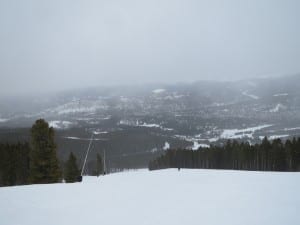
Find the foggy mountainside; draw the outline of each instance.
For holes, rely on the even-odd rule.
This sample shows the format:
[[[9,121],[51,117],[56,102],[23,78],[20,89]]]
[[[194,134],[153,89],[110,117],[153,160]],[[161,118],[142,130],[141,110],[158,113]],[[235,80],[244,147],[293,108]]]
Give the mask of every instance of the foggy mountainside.
[[[39,118],[45,118],[56,131],[56,137],[59,157],[65,160],[71,151],[75,152],[81,163],[93,131],[94,135],[94,140],[89,160],[91,164],[94,159],[96,153],[102,153],[106,150],[108,165],[110,169],[147,167],[149,161],[169,148],[189,148],[195,150],[201,147],[208,147],[212,144],[217,145],[224,144],[227,139],[238,139],[252,143],[259,143],[265,135],[270,139],[280,138],[285,139],[300,135],[300,75],[282,77],[246,80],[230,82],[202,81],[191,83],[179,83],[172,85],[157,84],[134,86],[93,87],[62,92],[56,95],[42,95],[37,97],[9,98],[1,97],[0,102],[0,142],[11,142],[29,140],[29,129],[35,120]]]
[[[156,0],[74,1],[0,0],[0,225],[119,225],[296,225],[300,224],[300,197],[298,193],[300,182],[300,0],[263,0],[240,1],[204,0]]]

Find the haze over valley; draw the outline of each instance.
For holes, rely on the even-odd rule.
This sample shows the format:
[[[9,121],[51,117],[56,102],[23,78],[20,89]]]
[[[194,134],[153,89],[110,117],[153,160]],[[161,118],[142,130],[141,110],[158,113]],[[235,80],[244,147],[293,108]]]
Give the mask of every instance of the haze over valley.
[[[196,150],[200,147],[208,147],[212,145],[222,145],[229,139],[235,139],[248,142],[251,144],[260,143],[265,136],[272,140],[277,138],[286,139],[296,137],[300,134],[300,75],[273,78],[241,80],[239,81],[203,81],[173,84],[159,84],[86,88],[63,92],[53,95],[11,99],[2,98],[1,103],[0,140],[8,140],[12,141],[27,140],[29,135],[29,128],[34,121],[39,118],[45,118],[56,131],[59,155],[64,158],[72,151],[76,152],[82,159],[92,133],[94,133],[94,141],[91,157],[98,152],[103,153],[105,148],[112,168],[132,168],[147,167],[148,160],[170,148],[187,148]]]

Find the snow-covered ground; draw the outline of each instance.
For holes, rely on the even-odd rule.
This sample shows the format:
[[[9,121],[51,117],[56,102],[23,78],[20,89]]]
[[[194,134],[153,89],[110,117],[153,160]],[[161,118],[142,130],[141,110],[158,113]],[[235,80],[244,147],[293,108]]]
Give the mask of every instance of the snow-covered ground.
[[[159,128],[166,131],[170,131],[174,130],[171,128],[167,128],[160,126],[162,125],[156,124],[148,124],[144,122],[144,123],[136,125],[142,127],[155,128]]]
[[[239,128],[231,129],[220,129],[214,128],[210,131],[206,131],[206,135],[205,133],[203,138],[201,133],[193,136],[179,135],[174,135],[174,139],[175,138],[188,141],[188,142],[192,142],[193,146],[190,146],[191,149],[196,150],[200,147],[207,148],[211,146],[208,144],[216,142],[221,139],[227,140],[228,139],[240,139],[245,138],[252,139],[256,138],[255,133],[256,135],[256,132],[264,129],[273,126],[272,124],[262,124],[264,125],[259,125],[254,127],[250,127],[238,129]],[[291,128],[292,130],[297,129],[295,128]]]
[[[210,148],[210,145],[201,143],[197,142],[199,141],[194,141],[193,146],[190,148],[193,150],[198,150],[200,147],[205,148]]]
[[[167,128],[162,126],[163,125],[153,123],[151,124],[144,122],[139,121],[137,120],[138,121],[124,120],[120,120],[119,124],[121,125],[130,126],[142,127],[151,128],[158,128],[165,131],[172,131],[175,129],[171,128]]]
[[[167,150],[170,149],[170,144],[167,142],[165,142],[165,144],[163,148],[163,150]]]
[[[267,137],[269,140],[280,139],[286,138],[290,136],[291,135],[285,134],[280,134],[278,135],[272,135]],[[266,137],[264,136],[263,136],[258,137],[262,140]]]
[[[181,170],[170,169],[150,172],[146,170],[113,174],[103,177],[84,177],[83,183],[38,185],[0,188],[0,224],[7,225],[84,225],[96,225],[100,224],[111,225],[197,225],[201,224],[210,225],[279,225],[286,224],[293,225],[300,224],[299,210],[300,206],[300,197],[299,193],[300,181],[300,173],[251,172],[212,170]]]
[[[68,121],[64,121],[54,120],[56,121],[51,121],[49,122],[49,126],[54,128],[57,129],[66,129],[72,126],[73,124],[72,122]]]
[[[267,124],[266,125],[262,125],[254,127],[252,127],[241,129],[225,129],[220,136],[223,139],[236,139],[245,137],[252,138],[253,138],[254,131],[255,132],[262,129],[272,126]]]
[[[291,131],[296,130],[300,130],[300,127],[295,127],[293,128],[284,128],[285,131]]]

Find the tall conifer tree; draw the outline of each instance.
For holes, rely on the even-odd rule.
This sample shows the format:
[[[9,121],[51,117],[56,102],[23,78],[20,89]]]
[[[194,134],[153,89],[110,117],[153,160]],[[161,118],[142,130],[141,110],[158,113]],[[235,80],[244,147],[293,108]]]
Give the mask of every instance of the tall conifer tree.
[[[31,141],[30,164],[30,183],[55,183],[61,181],[61,174],[57,157],[56,152],[56,145],[54,141],[54,129],[48,125],[46,121],[42,119],[38,119],[34,124],[31,129]]]
[[[64,176],[66,182],[69,183],[77,182],[79,177],[80,177],[80,170],[78,168],[75,155],[71,152],[69,156],[69,158],[67,162],[66,163],[65,171]]]

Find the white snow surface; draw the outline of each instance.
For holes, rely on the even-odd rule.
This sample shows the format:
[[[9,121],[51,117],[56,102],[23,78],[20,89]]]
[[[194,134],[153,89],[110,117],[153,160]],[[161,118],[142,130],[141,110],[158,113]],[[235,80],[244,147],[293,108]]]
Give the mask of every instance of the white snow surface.
[[[108,134],[108,131],[94,131],[93,133],[96,135],[104,134]]]
[[[62,121],[56,120],[58,121],[51,121],[49,122],[49,126],[52,127],[56,129],[66,129],[70,127],[73,123],[69,121]]]
[[[267,138],[270,140],[272,140],[280,138],[285,138],[291,136],[287,134],[282,134],[280,135],[272,135]]]
[[[165,142],[165,144],[163,148],[163,150],[167,150],[170,149],[170,144],[167,142]]]
[[[150,124],[145,123],[137,125],[143,127],[156,128],[160,128],[160,125],[158,124]]]
[[[234,129],[230,129],[218,130],[219,136],[219,137],[214,134],[214,136],[209,138],[210,137],[203,137],[202,139],[202,134],[198,134],[193,136],[178,135],[174,135],[174,138],[178,138],[179,139],[188,141],[193,143],[194,144],[188,148],[195,150],[196,150],[200,147],[204,148],[208,148],[210,147],[209,143],[213,143],[218,141],[220,139],[240,139],[244,138],[253,139],[256,131],[273,126],[272,124],[262,124],[264,125],[260,125],[253,127],[249,127],[240,129],[236,128]],[[210,131],[209,133],[206,134],[210,134]]]
[[[234,171],[210,170],[166,169],[168,170],[153,171],[141,170],[134,172],[126,172],[109,175],[102,177],[84,177],[82,183],[70,184],[56,184],[9,187],[0,188],[0,220],[3,225],[94,225],[102,224],[109,225],[116,225],[120,224],[129,225],[197,225],[201,224],[210,225],[267,225],[300,224],[300,218],[299,214],[300,202],[299,188],[300,184],[300,173],[293,173]]]
[[[264,124],[266,125],[262,125],[254,127],[247,128],[241,129],[225,129],[220,136],[220,138],[225,139],[236,139],[245,137],[252,138],[255,131],[260,130],[271,126],[273,125]]]
[[[154,128],[159,128],[166,131],[171,131],[174,129],[170,128],[166,128],[158,124],[148,124],[144,122],[143,124],[138,124],[137,126],[143,127]]]
[[[154,94],[158,94],[162,93],[166,91],[165,89],[156,89],[152,91]]]
[[[201,142],[207,142],[207,141],[211,143],[211,142],[215,142],[219,140],[219,137],[207,138],[201,138],[201,134],[196,134],[198,135],[192,136],[178,135],[174,135],[174,138],[179,138],[177,139],[185,140],[189,142],[193,142],[193,147],[190,148],[196,148],[195,145],[199,145],[199,147],[211,147],[207,144],[203,143],[198,143]]]
[[[119,124],[121,125],[132,126],[140,127],[153,128],[158,128],[165,131],[172,131],[175,129],[171,128],[167,128],[162,126],[163,125],[157,124],[151,124],[144,122],[136,121],[124,120],[120,120]]]
[[[289,131],[298,130],[300,129],[300,127],[295,127],[293,128],[284,128],[285,131]]]
[[[269,140],[270,140],[285,138],[289,137],[291,135],[285,134],[280,134],[278,135],[271,135],[266,138]],[[259,136],[259,139],[262,140],[266,137],[264,136]]]
[[[219,138],[217,137],[213,137],[215,138],[209,138],[208,141],[211,142],[215,142],[219,140]]]
[[[195,141],[194,140],[193,145],[191,149],[193,150],[197,150],[201,147],[202,148],[209,148],[211,147],[207,144],[197,142],[199,141]]]

